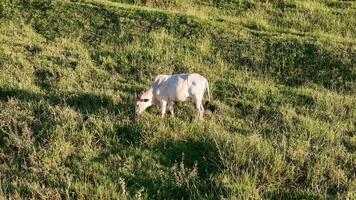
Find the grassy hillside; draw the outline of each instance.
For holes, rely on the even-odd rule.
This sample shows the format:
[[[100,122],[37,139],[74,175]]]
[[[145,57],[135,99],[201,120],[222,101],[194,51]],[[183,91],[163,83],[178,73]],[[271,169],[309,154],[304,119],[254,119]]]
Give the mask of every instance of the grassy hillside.
[[[93,0],[2,0],[0,7],[0,197],[15,199],[29,198],[40,199],[281,199],[356,199],[356,131],[355,127],[356,97],[356,3],[352,1],[300,0],[269,1],[257,0],[159,0],[133,0],[115,1]],[[134,93],[147,89],[156,74],[167,73],[199,72],[209,80],[213,99],[206,112],[204,123],[190,122],[195,113],[193,103],[175,104],[176,117],[160,120],[158,108],[151,108],[138,119],[134,117]]]

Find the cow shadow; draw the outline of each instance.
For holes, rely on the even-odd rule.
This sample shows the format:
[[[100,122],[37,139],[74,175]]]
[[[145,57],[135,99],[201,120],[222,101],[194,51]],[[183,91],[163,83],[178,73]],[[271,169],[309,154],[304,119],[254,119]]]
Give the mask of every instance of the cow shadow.
[[[28,102],[36,102],[43,101],[47,102],[51,105],[55,105],[68,106],[79,112],[83,114],[93,114],[97,112],[101,109],[105,109],[116,114],[124,112],[128,115],[133,116],[133,103],[131,103],[129,98],[125,99],[118,103],[114,102],[112,97],[104,94],[100,94],[100,95],[88,92],[66,92],[50,91],[46,93],[36,93],[32,92],[22,89],[6,88],[0,87],[0,101],[7,101],[13,98],[23,101]]]
[[[14,98],[18,99],[22,101],[28,101],[26,102],[33,101],[40,101],[41,99],[45,99],[45,95],[33,93],[22,89],[5,88],[1,87],[0,88],[0,101],[7,101],[12,98]]]
[[[113,97],[104,94],[100,95],[87,92],[67,92],[47,91],[47,93],[37,93],[22,89],[8,88],[0,87],[0,102],[6,102],[13,99],[23,102],[31,103],[32,110],[35,117],[41,121],[41,123],[36,123],[32,126],[35,135],[40,134],[42,135],[36,141],[40,145],[50,138],[52,133],[51,129],[55,129],[56,125],[56,121],[51,113],[52,112],[49,106],[70,107],[81,115],[79,120],[86,121],[90,115],[105,114],[111,114],[125,120],[114,121],[114,133],[120,139],[120,143],[127,145],[137,144],[141,135],[141,126],[136,122],[136,118],[134,112],[134,101],[129,97],[124,97],[119,101],[115,102]]]

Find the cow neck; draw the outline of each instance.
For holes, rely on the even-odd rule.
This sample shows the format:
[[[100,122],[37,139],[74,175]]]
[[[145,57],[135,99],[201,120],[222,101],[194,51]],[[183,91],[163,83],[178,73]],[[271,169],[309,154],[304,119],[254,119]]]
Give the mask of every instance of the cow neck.
[[[143,93],[142,97],[147,98],[151,100],[152,100],[153,94],[153,88],[150,88],[150,89]]]

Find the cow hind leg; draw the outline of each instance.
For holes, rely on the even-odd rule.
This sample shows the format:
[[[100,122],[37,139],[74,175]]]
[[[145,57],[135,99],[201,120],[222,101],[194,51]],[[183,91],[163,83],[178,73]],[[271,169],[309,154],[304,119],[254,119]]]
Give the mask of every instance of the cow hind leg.
[[[164,118],[166,112],[167,102],[168,101],[163,100],[161,102],[161,117]]]
[[[200,104],[200,120],[203,120],[204,108],[201,102]]]
[[[196,101],[195,105],[196,103],[197,114],[195,120],[197,120],[201,121],[202,119],[203,110],[201,109],[202,107],[201,101]]]
[[[174,116],[173,103],[173,101],[169,101],[167,105],[167,109],[170,113],[172,116],[173,118]]]

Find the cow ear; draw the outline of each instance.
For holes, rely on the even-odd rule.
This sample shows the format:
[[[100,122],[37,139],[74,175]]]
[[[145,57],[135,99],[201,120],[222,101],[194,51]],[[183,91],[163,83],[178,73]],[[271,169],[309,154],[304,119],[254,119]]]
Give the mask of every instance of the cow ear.
[[[143,99],[144,102],[148,102],[150,100],[148,99]]]

